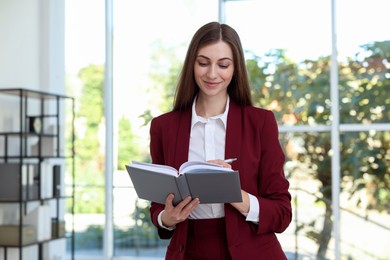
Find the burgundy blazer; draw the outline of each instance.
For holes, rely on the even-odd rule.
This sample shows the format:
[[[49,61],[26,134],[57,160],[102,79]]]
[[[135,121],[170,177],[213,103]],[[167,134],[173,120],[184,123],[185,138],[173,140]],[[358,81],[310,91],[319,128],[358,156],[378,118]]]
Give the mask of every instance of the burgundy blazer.
[[[241,188],[247,192],[257,197],[259,204],[259,225],[246,221],[244,216],[229,204],[224,204],[228,247],[232,259],[287,259],[274,233],[282,233],[289,225],[292,217],[291,202],[291,196],[288,190],[289,183],[284,174],[283,168],[285,157],[278,139],[278,129],[274,115],[271,111],[250,106],[242,107],[230,101],[228,114],[225,150],[225,158],[238,158],[232,164],[232,168],[239,171],[240,176]],[[180,165],[188,160],[191,119],[191,108],[185,111],[173,111],[154,118],[151,123],[150,134],[150,150],[153,163],[169,165],[178,169]],[[157,219],[160,212],[164,209],[164,205],[152,202],[150,210],[152,222],[157,227],[160,238],[165,239],[171,239],[166,255],[166,259],[183,259],[186,243],[188,221],[180,222],[172,232],[159,227]]]

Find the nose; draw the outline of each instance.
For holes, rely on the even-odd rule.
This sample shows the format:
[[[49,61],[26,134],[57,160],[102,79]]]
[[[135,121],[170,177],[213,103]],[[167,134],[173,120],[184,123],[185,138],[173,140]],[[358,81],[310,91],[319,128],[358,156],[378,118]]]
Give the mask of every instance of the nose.
[[[210,78],[216,78],[217,76],[217,70],[216,66],[212,65],[210,66],[209,67],[209,68],[207,72],[207,76]]]

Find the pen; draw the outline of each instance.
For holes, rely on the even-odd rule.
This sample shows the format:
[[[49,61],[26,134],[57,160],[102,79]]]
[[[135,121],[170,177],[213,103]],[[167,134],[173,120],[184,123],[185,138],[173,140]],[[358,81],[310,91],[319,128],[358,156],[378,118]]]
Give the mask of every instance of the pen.
[[[228,159],[225,159],[224,162],[228,163],[232,163],[234,161],[238,159],[236,158],[232,158]]]

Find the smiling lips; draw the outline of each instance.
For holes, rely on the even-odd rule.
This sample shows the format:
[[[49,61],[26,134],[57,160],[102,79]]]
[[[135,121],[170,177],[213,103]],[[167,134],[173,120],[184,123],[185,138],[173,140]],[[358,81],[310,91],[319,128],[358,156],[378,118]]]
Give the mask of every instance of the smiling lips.
[[[220,82],[212,82],[204,81],[205,84],[209,87],[214,87],[218,86],[219,83],[220,85]]]

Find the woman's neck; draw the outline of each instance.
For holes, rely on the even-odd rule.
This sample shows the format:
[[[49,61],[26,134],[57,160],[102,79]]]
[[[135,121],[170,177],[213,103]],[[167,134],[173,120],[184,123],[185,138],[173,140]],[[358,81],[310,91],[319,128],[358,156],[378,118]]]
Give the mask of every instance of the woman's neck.
[[[225,111],[227,99],[227,95],[223,97],[205,97],[201,95],[199,95],[196,101],[196,103],[195,107],[197,115],[202,117],[207,118],[219,115],[223,113]]]

